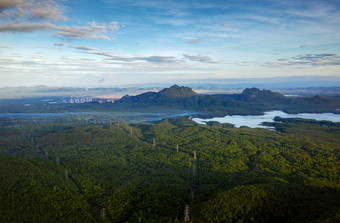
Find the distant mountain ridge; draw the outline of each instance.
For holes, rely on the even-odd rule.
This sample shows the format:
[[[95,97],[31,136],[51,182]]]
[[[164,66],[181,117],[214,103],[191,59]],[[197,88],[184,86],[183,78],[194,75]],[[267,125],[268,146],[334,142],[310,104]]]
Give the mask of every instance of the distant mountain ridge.
[[[49,87],[41,85],[42,86],[30,87],[8,87],[0,88],[0,99],[30,98],[41,97],[86,97],[84,96],[95,97],[106,96],[110,97],[119,98],[126,94],[132,94],[134,95],[143,93],[149,91],[158,91],[162,89],[157,87],[143,88],[132,87],[130,88],[113,88],[115,87],[107,88],[100,87],[96,88],[72,87]]]
[[[0,105],[0,111],[13,112],[44,112],[51,111],[55,112],[74,111],[104,111],[108,112],[121,111],[157,112],[162,111],[181,110],[192,111],[202,117],[212,117],[230,115],[260,115],[267,111],[280,110],[289,113],[319,113],[328,112],[340,114],[340,97],[321,96],[305,97],[287,97],[279,93],[268,90],[263,90],[256,88],[245,88],[241,94],[198,94],[189,87],[175,85],[158,91],[154,88],[149,91],[133,96],[126,95],[120,99],[113,101],[103,101],[93,100],[92,102],[81,104],[68,104],[38,107],[47,103],[38,101],[35,106],[24,106],[18,102],[12,101],[13,104],[17,103],[16,106],[12,106]],[[34,101],[25,101],[25,104],[30,104]]]
[[[182,86],[180,88],[178,85],[174,85],[169,88],[165,88],[158,92],[148,92],[133,96],[126,95],[117,101],[121,103],[134,102],[140,102],[165,101],[170,100],[187,99],[196,96],[200,95],[195,92],[191,88]],[[268,90],[262,90],[255,88],[247,88],[240,94],[229,95],[230,97],[235,99],[244,101],[259,100],[276,100],[280,99],[281,100],[286,98],[282,94]]]
[[[165,87],[171,86],[171,84],[156,84],[151,87],[140,86],[134,87],[115,87],[111,86],[90,88],[84,87],[50,87],[43,85],[32,87],[27,87],[23,86],[19,87],[4,87],[0,88],[0,99],[32,98],[43,97],[94,97],[119,98],[123,97],[125,95],[136,95],[150,91],[155,92],[161,91]],[[238,86],[230,84],[225,84],[228,82],[220,80],[221,84],[190,84],[185,86],[193,89],[196,93],[203,94],[230,94],[241,93],[246,88],[252,89],[254,87],[278,92],[285,95],[296,96],[306,96],[310,97],[316,95],[336,96],[340,97],[340,85],[335,79],[333,82],[333,87],[294,88],[291,84],[289,88],[278,88],[281,86],[274,84],[271,86],[259,86],[255,84],[251,85]]]

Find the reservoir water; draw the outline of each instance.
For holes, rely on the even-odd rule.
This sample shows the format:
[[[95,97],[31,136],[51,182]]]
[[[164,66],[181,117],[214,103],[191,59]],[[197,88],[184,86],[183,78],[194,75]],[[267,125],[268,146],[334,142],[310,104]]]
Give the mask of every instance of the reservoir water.
[[[194,115],[192,114],[198,113],[193,111],[174,110],[170,110],[166,112],[145,113],[141,112],[77,112],[55,113],[0,113],[0,118],[5,119],[14,119],[39,120],[62,120],[71,118],[78,119],[85,119],[101,121],[116,121],[139,122],[147,121],[146,122],[162,120],[167,117],[169,118]],[[270,111],[263,114],[265,115],[251,115],[245,116],[237,115],[221,117],[217,117],[209,119],[193,118],[192,120],[200,124],[205,124],[210,121],[216,121],[222,123],[228,123],[232,124],[236,127],[247,126],[253,128],[271,128],[260,124],[264,122],[273,122],[274,117],[278,116],[284,118],[299,118],[319,120],[325,120],[335,122],[340,122],[340,114],[326,113],[317,114],[315,113],[288,114],[281,111]]]
[[[221,117],[217,117],[209,119],[193,118],[192,120],[200,124],[205,124],[210,121],[216,121],[222,123],[228,123],[232,124],[236,127],[246,126],[253,128],[269,128],[271,127],[261,125],[261,123],[266,122],[274,122],[274,117],[278,116],[282,118],[295,118],[312,119],[320,121],[323,120],[335,122],[340,122],[340,114],[326,113],[317,114],[315,113],[288,114],[281,111],[270,111],[263,114],[265,115],[251,115],[243,116],[237,115]]]

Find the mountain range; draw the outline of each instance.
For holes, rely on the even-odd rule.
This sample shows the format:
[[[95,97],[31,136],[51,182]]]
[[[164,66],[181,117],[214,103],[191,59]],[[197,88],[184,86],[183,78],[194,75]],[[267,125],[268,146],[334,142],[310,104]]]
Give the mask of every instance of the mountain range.
[[[174,85],[158,91],[151,89],[147,92],[135,95],[126,95],[114,101],[110,100],[91,100],[88,102],[80,104],[62,103],[50,103],[44,98],[18,99],[11,99],[1,100],[0,109],[0,113],[18,113],[77,112],[99,111],[110,112],[142,112],[149,113],[170,112],[175,110],[180,111],[182,110],[191,111],[200,117],[212,117],[230,115],[262,115],[265,111],[280,110],[289,113],[322,113],[327,112],[340,114],[340,97],[336,97],[317,95],[310,97],[288,97],[276,92],[255,88],[245,88],[242,93],[228,94],[200,94],[188,87]]]
[[[328,112],[339,113],[340,103],[340,98],[317,95],[313,97],[287,97],[279,93],[268,90],[261,90],[257,88],[247,88],[240,94],[220,94],[212,95],[198,94],[188,87],[180,87],[175,85],[169,88],[166,88],[158,92],[148,92],[134,96],[130,96],[126,95],[119,100],[115,102],[115,106],[121,108],[133,109],[134,108],[163,108],[184,109],[200,111],[208,114],[218,115],[237,114],[241,115],[252,114],[261,114],[265,111],[272,110],[282,110],[289,113],[308,112]]]

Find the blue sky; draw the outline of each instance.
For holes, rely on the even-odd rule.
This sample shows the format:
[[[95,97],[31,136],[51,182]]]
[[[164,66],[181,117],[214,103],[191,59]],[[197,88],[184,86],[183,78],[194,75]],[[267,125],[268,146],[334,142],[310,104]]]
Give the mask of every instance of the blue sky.
[[[208,1],[192,0],[79,0],[0,0],[0,86],[33,86],[37,85],[58,86],[111,86],[150,83],[173,83],[182,84],[194,82],[211,82],[236,78],[257,78],[299,76],[340,76],[340,2],[336,0],[319,1],[291,0],[282,1],[268,0],[264,1],[260,0],[212,0]]]

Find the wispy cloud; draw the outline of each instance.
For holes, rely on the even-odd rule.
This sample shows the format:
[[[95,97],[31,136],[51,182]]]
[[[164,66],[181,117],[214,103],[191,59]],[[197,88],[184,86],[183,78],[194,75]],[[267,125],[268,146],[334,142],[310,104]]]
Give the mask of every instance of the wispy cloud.
[[[146,57],[133,57],[133,59],[139,61],[137,60],[145,61],[151,63],[162,63],[171,64],[180,62],[182,62],[175,57],[169,56],[148,56]]]
[[[96,48],[94,48],[86,46],[69,46],[70,48],[79,49],[77,50],[91,51],[96,50]]]
[[[183,54],[183,57],[188,60],[196,62],[207,63],[215,64],[220,63],[222,62],[215,61],[213,60],[209,57],[208,56],[194,55]]]
[[[335,16],[334,18],[336,18],[336,8],[332,4],[330,0],[330,2],[324,1],[307,1],[302,3],[300,2],[292,3],[285,9],[281,10],[282,13],[289,14],[290,16],[294,16],[300,18],[323,18],[321,19],[327,18],[330,16]]]
[[[15,47],[8,45],[1,45],[0,43],[0,48],[10,49],[14,49]]]
[[[165,16],[174,15],[177,17],[187,16],[189,14],[188,9],[189,5],[183,2],[167,1],[163,1],[161,5],[160,2],[156,0],[145,0],[141,1],[134,1],[133,5],[143,8],[149,8],[148,13],[151,14]]]
[[[103,56],[110,58],[110,60],[115,61],[123,62],[126,63],[130,63],[145,62],[153,64],[174,64],[183,63],[184,61],[172,56],[156,56],[158,55],[150,56],[122,56],[116,55],[110,52],[100,51],[89,51],[91,52],[86,52],[86,53],[98,55]]]
[[[54,29],[58,32],[53,33],[56,36],[60,36],[63,38],[69,39],[80,38],[98,39],[109,40],[114,38],[109,36],[105,34],[108,30],[116,31],[118,28],[114,30],[112,29],[115,28],[110,25],[111,23],[107,24],[103,23],[101,24],[97,24],[96,22],[92,22],[87,24],[89,25],[80,27],[76,26],[71,27],[67,26],[59,26]]]
[[[111,23],[107,24],[101,23],[103,24],[98,24],[94,22],[90,22],[87,26],[78,27],[80,26],[59,26],[49,23],[28,23],[18,24],[12,23],[8,24],[0,25],[0,32],[23,32],[46,31],[54,31],[54,36],[58,36],[67,39],[83,38],[96,39],[100,39],[109,40],[113,38],[104,34],[110,29],[111,30],[116,27],[111,27]]]
[[[198,38],[200,39],[193,39],[188,42],[191,44],[196,44],[204,40],[203,38]]]
[[[65,44],[63,43],[54,43],[54,46],[65,46]]]
[[[286,66],[335,66],[339,66],[340,64],[340,56],[337,54],[303,54],[305,55],[300,55],[293,57],[289,59],[285,58],[278,59],[277,61],[264,63],[263,66],[271,67]]]

